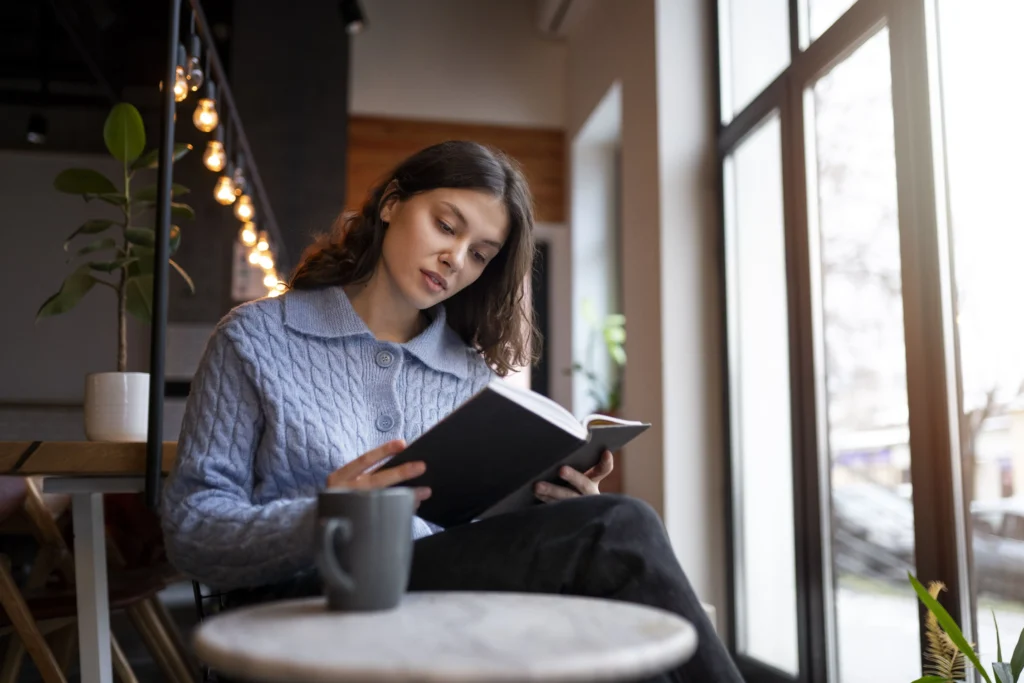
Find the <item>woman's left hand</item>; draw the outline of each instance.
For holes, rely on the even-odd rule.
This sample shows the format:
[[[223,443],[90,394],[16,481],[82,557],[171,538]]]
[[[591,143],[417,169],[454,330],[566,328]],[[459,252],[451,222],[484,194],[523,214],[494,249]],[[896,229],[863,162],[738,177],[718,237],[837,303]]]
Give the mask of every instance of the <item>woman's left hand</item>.
[[[547,482],[538,482],[535,486],[535,496],[543,502],[548,503],[586,495],[595,495],[600,494],[599,483],[611,473],[614,466],[612,452],[605,450],[598,464],[583,473],[567,466],[561,468],[559,474],[571,487],[554,485]]]

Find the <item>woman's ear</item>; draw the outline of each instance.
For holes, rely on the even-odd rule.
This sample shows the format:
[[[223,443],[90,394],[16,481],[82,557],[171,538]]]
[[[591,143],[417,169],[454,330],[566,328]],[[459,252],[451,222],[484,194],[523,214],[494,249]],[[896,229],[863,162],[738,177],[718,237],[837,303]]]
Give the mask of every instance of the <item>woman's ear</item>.
[[[399,186],[396,180],[392,180],[385,189],[379,208],[379,214],[380,218],[383,223],[390,223],[392,215],[399,200],[398,191],[399,193]]]

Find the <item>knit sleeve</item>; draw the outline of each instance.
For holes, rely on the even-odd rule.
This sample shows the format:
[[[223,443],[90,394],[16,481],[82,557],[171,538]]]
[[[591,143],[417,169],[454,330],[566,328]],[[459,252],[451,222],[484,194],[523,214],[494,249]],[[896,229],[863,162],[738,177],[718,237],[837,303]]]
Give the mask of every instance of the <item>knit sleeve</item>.
[[[162,521],[168,557],[178,570],[203,583],[221,589],[260,585],[282,580],[313,563],[312,554],[316,499],[311,497],[273,501],[264,505],[253,503],[255,453],[265,424],[257,391],[232,340],[226,335],[223,324],[211,337],[195,377],[187,403],[177,453],[177,460],[166,484],[162,504]]]

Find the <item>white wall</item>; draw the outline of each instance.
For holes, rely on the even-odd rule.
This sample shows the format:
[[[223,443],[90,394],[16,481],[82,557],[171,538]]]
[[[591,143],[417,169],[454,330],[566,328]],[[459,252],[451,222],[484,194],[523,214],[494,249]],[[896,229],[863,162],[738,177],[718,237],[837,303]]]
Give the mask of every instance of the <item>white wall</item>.
[[[724,514],[721,351],[718,331],[718,278],[715,246],[717,237],[714,151],[715,137],[710,4],[698,0],[600,0],[569,33],[567,134],[574,138],[614,81],[622,86],[622,133],[621,182],[623,311],[627,318],[627,368],[623,416],[653,421],[653,428],[624,453],[622,460],[626,492],[645,499],[663,514],[676,552],[702,600],[725,606]],[[570,216],[571,230],[577,231],[576,216]]]
[[[536,26],[536,8],[533,2],[522,0],[362,0],[369,27],[353,39],[350,96],[351,114],[531,127],[560,127],[564,126],[565,43],[542,36]]]

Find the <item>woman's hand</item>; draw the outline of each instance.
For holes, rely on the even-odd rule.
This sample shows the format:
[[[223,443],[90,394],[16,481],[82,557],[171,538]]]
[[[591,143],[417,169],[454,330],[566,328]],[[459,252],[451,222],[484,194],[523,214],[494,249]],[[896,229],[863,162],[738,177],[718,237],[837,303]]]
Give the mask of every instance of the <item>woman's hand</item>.
[[[342,488],[367,490],[385,488],[417,477],[425,473],[426,465],[421,461],[410,462],[395,467],[377,471],[375,466],[385,459],[391,457],[400,452],[406,447],[405,440],[392,440],[360,456],[329,475],[327,479],[327,489]],[[414,487],[417,506],[432,495],[429,487]]]
[[[555,485],[545,482],[538,482],[535,486],[535,496],[543,502],[548,503],[578,497],[582,495],[595,495],[600,494],[599,483],[613,471],[613,457],[610,451],[605,450],[599,463],[584,473],[567,466],[561,468],[559,473],[562,479],[569,483],[572,488]]]

